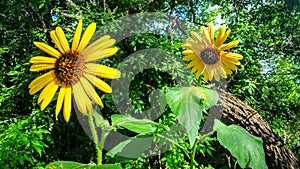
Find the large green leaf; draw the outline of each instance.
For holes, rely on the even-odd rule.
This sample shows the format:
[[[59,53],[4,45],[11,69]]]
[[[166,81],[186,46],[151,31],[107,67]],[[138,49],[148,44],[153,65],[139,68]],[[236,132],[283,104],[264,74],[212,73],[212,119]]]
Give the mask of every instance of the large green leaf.
[[[111,116],[112,123],[114,127],[116,127],[120,126],[125,128],[131,131],[138,133],[150,133],[155,131],[156,129],[156,125],[158,125],[158,124],[150,120],[146,119],[136,119],[132,117],[117,114]]]
[[[243,128],[239,126],[235,125],[233,125],[227,126],[218,120],[216,119],[214,124],[214,128],[217,132],[217,137],[221,145],[228,149],[233,156],[237,158],[239,165],[243,168],[248,168],[250,167],[256,169],[266,169],[268,168],[265,162],[265,156],[263,146],[263,142],[261,138],[254,136],[249,133]]]
[[[55,169],[122,169],[121,165],[117,164],[108,164],[100,165],[86,164],[82,164],[77,162],[69,161],[56,161],[51,163],[46,166],[46,169],[51,169],[55,167],[57,168]]]
[[[208,108],[215,104],[219,98],[217,92],[213,90],[207,88],[199,87],[184,87],[182,88],[169,88],[166,94],[167,102],[174,114],[177,115],[177,118],[180,124],[184,126],[188,134],[190,145],[192,147],[194,143],[197,136],[200,123],[201,122],[202,112],[204,108]],[[200,102],[202,98],[203,102]]]
[[[144,154],[146,150],[150,148],[153,142],[153,136],[151,135],[137,135],[139,136],[132,137],[127,140],[122,142],[117,145],[106,154],[107,155],[113,158],[114,158],[118,157],[119,159],[124,158],[126,159],[142,157]]]

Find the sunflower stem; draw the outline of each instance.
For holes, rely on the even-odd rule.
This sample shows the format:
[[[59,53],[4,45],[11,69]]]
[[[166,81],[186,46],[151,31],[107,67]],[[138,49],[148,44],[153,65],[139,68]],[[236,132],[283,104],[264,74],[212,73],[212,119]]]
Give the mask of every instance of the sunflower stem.
[[[105,134],[103,129],[102,131],[102,135],[100,144],[99,145],[98,137],[95,125],[93,119],[92,113],[89,112],[88,115],[89,122],[92,135],[94,143],[95,143],[97,154],[97,165],[102,165],[102,155],[103,145],[105,141],[105,138],[102,136]]]
[[[204,142],[206,138],[207,138],[214,134],[215,132],[215,130],[212,131],[199,137],[196,138],[198,139],[196,139],[194,144],[192,150],[190,158],[191,162],[190,163],[190,169],[193,169],[195,161],[194,159],[195,159],[196,148],[198,143],[200,144]]]
[[[157,136],[162,138],[165,139],[178,147],[183,151],[185,156],[188,158],[189,158],[189,152],[187,152],[187,150],[176,142],[169,138],[160,134],[157,134]]]
[[[195,158],[196,149],[198,141],[198,140],[195,140],[192,150],[190,158],[191,162],[190,163],[190,169],[193,169],[195,167],[193,166],[194,164],[195,159],[194,161]]]

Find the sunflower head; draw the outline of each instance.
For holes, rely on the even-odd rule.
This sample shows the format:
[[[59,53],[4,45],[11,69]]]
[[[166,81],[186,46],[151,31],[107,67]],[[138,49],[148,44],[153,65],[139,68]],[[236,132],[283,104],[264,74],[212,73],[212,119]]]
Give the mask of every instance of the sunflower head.
[[[236,65],[240,65],[239,59],[240,60],[243,58],[242,55],[236,53],[232,53],[225,50],[231,49],[239,44],[239,40],[235,40],[226,44],[223,44],[227,38],[230,33],[230,29],[226,30],[226,26],[222,26],[216,39],[215,40],[214,33],[214,28],[212,24],[209,24],[208,29],[202,25],[200,35],[192,30],[191,34],[194,40],[186,40],[187,43],[182,46],[187,49],[182,52],[185,56],[182,60],[189,61],[188,68],[192,68],[192,73],[196,72],[196,78],[199,78],[202,73],[204,73],[204,80],[211,80],[215,79],[216,81],[220,81],[220,78],[227,78],[227,74],[232,74],[232,70],[237,70]]]
[[[30,67],[30,71],[49,71],[31,82],[29,86],[29,93],[34,94],[40,90],[43,89],[38,99],[38,103],[43,111],[51,101],[57,91],[59,91],[57,101],[55,113],[56,115],[56,119],[63,106],[63,111],[64,119],[68,122],[71,114],[72,96],[74,97],[75,104],[80,112],[84,114],[91,113],[93,112],[93,103],[97,104],[103,107],[103,103],[94,88],[95,86],[102,91],[108,93],[113,92],[110,86],[100,78],[114,79],[120,77],[120,72],[113,68],[96,63],[98,60],[109,57],[115,54],[119,49],[112,47],[115,42],[108,34],[100,38],[88,46],[87,45],[96,30],[96,23],[91,23],[81,37],[82,29],[82,20],[80,20],[77,26],[74,36],[71,48],[61,27],[58,27],[50,33],[51,38],[57,49],[40,42],[34,42],[34,45],[49,55],[47,56],[36,56],[30,59],[30,63],[34,64]]]

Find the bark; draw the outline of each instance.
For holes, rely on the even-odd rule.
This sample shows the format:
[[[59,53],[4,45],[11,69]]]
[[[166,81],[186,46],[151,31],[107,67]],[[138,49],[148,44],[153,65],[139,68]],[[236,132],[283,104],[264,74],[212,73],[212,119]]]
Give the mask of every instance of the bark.
[[[220,97],[219,101],[221,110],[223,114],[221,121],[228,125],[231,124],[236,124],[241,126],[245,128],[249,132],[254,135],[262,138],[265,152],[266,162],[269,168],[270,169],[299,169],[300,165],[299,161],[295,155],[288,148],[284,146],[284,142],[279,135],[274,132],[268,123],[264,120],[262,116],[250,106],[245,103],[231,94],[221,90],[218,90]]]

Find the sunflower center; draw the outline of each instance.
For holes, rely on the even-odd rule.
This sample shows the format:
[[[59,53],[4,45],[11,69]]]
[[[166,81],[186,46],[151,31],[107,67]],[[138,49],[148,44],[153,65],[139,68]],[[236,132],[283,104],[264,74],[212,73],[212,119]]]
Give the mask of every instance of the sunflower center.
[[[203,62],[207,65],[211,65],[215,64],[219,62],[220,58],[219,54],[217,50],[211,47],[208,47],[206,48],[200,52],[200,57]]]
[[[66,53],[63,55],[58,59],[57,60],[55,64],[55,74],[58,79],[68,85],[72,84],[76,84],[79,80],[82,75],[85,68],[83,58],[79,55],[76,53],[68,52],[70,53]]]

